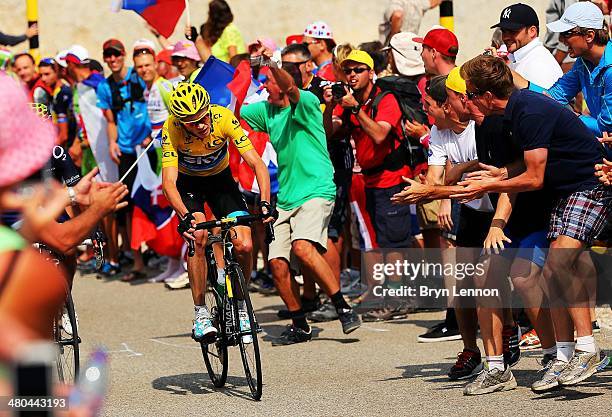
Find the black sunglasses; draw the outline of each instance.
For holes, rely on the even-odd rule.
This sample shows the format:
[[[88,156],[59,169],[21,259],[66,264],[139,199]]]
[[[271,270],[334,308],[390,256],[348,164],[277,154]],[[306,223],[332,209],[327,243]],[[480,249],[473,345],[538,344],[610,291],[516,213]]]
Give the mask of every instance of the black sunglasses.
[[[466,96],[467,96],[469,100],[473,100],[475,98],[484,94],[484,92],[480,91],[466,91]]]
[[[559,37],[562,38],[569,38],[575,36],[583,35],[583,34],[582,30],[578,29],[572,29],[567,31],[559,33]]]
[[[135,57],[141,55],[147,55],[145,54],[153,55],[152,51],[150,49],[146,48],[141,48],[134,50],[133,55],[133,57]]]
[[[347,68],[343,69],[343,71],[345,75],[349,75],[353,72],[357,73],[355,74],[360,74],[366,71],[369,71],[369,68],[365,67],[359,67],[355,68]]]
[[[111,56],[116,57],[118,57],[124,55],[120,52],[114,49],[111,49],[103,51],[103,57],[106,58],[110,58]]]
[[[285,61],[282,61],[282,65],[294,65],[299,67],[300,66],[308,62],[308,60],[304,61],[294,62]]]

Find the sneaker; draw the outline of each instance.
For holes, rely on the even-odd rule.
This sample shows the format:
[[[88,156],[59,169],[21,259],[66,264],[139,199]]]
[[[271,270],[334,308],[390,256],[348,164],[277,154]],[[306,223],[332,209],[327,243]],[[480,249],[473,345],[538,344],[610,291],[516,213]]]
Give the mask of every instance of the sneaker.
[[[64,309],[64,310],[61,317],[61,322],[60,324],[62,328],[68,335],[72,336],[73,334],[73,330],[71,322],[68,313],[66,309]],[[78,317],[75,311],[75,319],[78,329]]]
[[[394,308],[388,307],[380,308],[368,311],[362,315],[363,322],[372,322],[387,321],[406,318],[408,313],[407,309],[398,307]]]
[[[301,298],[302,308],[303,312],[306,313],[312,312],[320,308],[321,302],[318,296],[313,300]],[[282,319],[287,319],[291,318],[290,311],[286,309],[282,309],[277,312],[277,316]]]
[[[165,283],[165,286],[170,289],[178,289],[189,288],[190,285],[189,280],[188,274],[185,272],[186,273],[182,274],[176,279],[172,281],[168,282]]]
[[[561,373],[558,380],[560,385],[569,386],[574,385],[585,380],[591,376],[596,372],[600,362],[600,354],[599,350],[593,353],[576,350],[568,365]]]
[[[592,322],[592,332],[593,334],[602,332],[599,324],[597,320],[596,320]]]
[[[537,349],[541,347],[541,343],[539,338],[535,330],[536,329],[532,329],[522,335],[519,344],[519,349],[524,350],[532,350]]]
[[[272,342],[272,346],[280,346],[289,345],[306,342],[311,340],[312,336],[312,332],[309,328],[308,332],[300,328],[296,327],[292,325],[287,325],[286,329],[280,336]]]
[[[499,391],[506,391],[515,389],[517,387],[517,383],[510,369],[510,367],[506,366],[505,370],[501,371],[497,368],[490,370],[485,370],[479,374],[479,376],[472,382],[466,385],[464,389],[464,395],[478,395],[496,392]]]
[[[450,329],[447,327],[445,322],[442,322],[437,325],[431,328],[425,333],[418,336],[417,341],[423,343],[429,343],[436,342],[457,340],[461,340],[461,335],[458,329]]]
[[[196,341],[202,343],[211,343],[215,341],[217,333],[217,329],[214,327],[208,310],[203,310],[203,311],[196,313],[193,323],[192,334],[192,338]]]
[[[339,317],[335,307],[332,303],[324,303],[316,310],[311,312],[306,315],[309,320],[315,322],[323,322],[332,321],[338,319]]]
[[[273,280],[263,271],[257,271],[255,278],[250,279],[248,286],[249,291],[256,292],[267,295],[275,294],[277,292]]]
[[[476,352],[468,349],[465,349],[458,354],[456,363],[453,365],[448,374],[449,380],[459,380],[471,378],[479,373],[483,370],[483,365],[480,352]]]
[[[568,365],[568,363],[555,358],[554,360],[547,363],[543,369],[544,373],[543,377],[539,380],[534,382],[531,387],[534,392],[544,392],[559,387],[559,377],[561,373]]]
[[[345,334],[349,334],[354,331],[358,329],[361,325],[361,321],[357,313],[352,309],[344,309],[339,312],[338,317],[342,325],[343,333]]]
[[[544,354],[542,359],[540,363],[542,367],[540,371],[542,371],[547,372],[557,358],[556,353],[551,353],[553,354]]]
[[[248,314],[246,310],[240,307],[239,312],[239,316],[240,332],[251,332],[251,327],[250,322]],[[253,339],[252,334],[242,335],[242,341],[244,344],[248,344],[252,343]]]
[[[519,362],[521,353],[520,354],[519,341],[521,339],[520,328],[517,324],[514,326],[504,326],[502,331],[504,363],[510,367],[514,366]]]
[[[597,367],[597,371],[600,371],[605,369],[605,368],[610,366],[611,360],[610,362],[610,357],[602,350],[601,349],[600,356],[600,361]]]
[[[121,273],[121,266],[119,265],[113,265],[109,262],[105,262],[100,271],[100,274],[104,276],[109,277],[115,276]]]

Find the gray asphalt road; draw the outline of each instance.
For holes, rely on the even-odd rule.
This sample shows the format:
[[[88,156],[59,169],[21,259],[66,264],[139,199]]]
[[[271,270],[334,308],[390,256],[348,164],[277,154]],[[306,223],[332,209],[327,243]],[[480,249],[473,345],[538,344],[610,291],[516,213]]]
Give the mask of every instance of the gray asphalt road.
[[[528,387],[537,375],[539,352],[527,353],[513,371],[520,387],[513,391],[477,397],[463,397],[462,391],[463,382],[451,382],[444,376],[461,348],[460,342],[421,344],[416,342],[417,335],[442,317],[442,313],[418,313],[406,320],[379,324],[366,324],[348,337],[343,335],[338,321],[314,326],[316,336],[311,342],[287,347],[271,347],[270,338],[280,334],[287,322],[277,320],[275,312],[282,304],[279,297],[255,295],[253,299],[259,321],[262,326],[263,396],[261,403],[250,400],[237,348],[231,348],[228,383],[225,389],[214,389],[207,375],[199,346],[190,339],[192,304],[189,290],[168,291],[160,284],[129,285],[118,281],[103,281],[90,275],[77,278],[73,292],[79,317],[82,350],[85,354],[101,343],[111,351],[111,383],[105,410],[107,416],[149,416],[230,415],[261,416],[446,415],[467,415],[471,416],[510,415],[556,416],[561,415],[597,416],[610,415],[612,371],[603,371],[579,386],[542,395],[534,395]],[[609,352],[612,348],[612,328],[605,328],[597,337],[599,344]]]

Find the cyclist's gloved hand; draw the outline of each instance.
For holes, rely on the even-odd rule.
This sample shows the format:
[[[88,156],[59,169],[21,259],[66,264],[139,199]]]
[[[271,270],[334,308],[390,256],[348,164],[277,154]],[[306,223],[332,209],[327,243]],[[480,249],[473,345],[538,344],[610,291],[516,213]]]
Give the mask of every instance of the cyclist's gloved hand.
[[[189,230],[193,229],[193,224],[192,224],[195,220],[195,219],[192,213],[188,213],[182,218],[180,218],[179,224],[177,229],[179,233],[180,234],[185,237],[189,237],[193,239],[193,237],[191,234],[187,233]]]
[[[259,202],[259,206],[263,215],[265,216],[264,221],[269,219],[273,219],[274,221],[278,219],[279,214],[275,207],[271,206],[270,202],[264,201],[263,200]]]

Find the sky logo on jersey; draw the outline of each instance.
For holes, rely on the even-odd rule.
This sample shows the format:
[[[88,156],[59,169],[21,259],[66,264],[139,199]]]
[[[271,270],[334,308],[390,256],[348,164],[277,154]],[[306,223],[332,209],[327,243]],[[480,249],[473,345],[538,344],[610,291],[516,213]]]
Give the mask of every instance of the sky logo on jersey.
[[[178,162],[179,166],[184,168],[189,171],[196,172],[202,172],[211,170],[215,168],[225,159],[227,152],[227,146],[224,146],[212,153],[207,155],[188,155],[180,151],[178,153]]]

